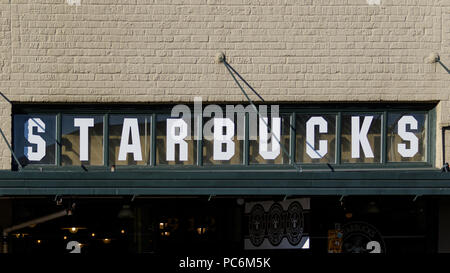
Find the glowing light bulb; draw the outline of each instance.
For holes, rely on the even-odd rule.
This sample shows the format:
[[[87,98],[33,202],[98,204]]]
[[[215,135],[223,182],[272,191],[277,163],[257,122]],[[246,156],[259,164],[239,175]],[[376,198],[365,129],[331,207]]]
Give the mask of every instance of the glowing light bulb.
[[[197,227],[197,233],[200,235],[202,235],[206,233],[207,228],[203,227],[199,227],[198,229]]]

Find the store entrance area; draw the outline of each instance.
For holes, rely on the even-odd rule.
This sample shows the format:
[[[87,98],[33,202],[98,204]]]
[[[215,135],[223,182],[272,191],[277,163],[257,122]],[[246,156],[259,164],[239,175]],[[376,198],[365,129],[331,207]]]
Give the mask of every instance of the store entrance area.
[[[292,207],[281,207],[279,214],[269,212],[269,206],[275,213],[277,207],[271,204],[282,204],[290,199],[285,200],[283,196],[201,196],[185,197],[163,196],[106,196],[102,197],[70,196],[41,196],[37,197],[1,197],[0,202],[0,229],[9,231],[11,227],[20,227],[5,234],[2,246],[3,252],[14,253],[137,253],[160,254],[218,254],[251,252],[268,253],[280,252],[325,254],[332,252],[367,252],[378,251],[389,254],[406,253],[434,253],[439,251],[439,237],[450,237],[444,232],[446,228],[443,211],[450,211],[441,207],[443,198],[404,196],[348,196],[308,197],[308,210],[302,202],[301,221],[292,212]],[[309,238],[308,244],[303,241],[303,247],[283,247],[283,243],[273,243],[285,235],[289,242],[296,241],[292,234]],[[68,209],[71,213],[58,215],[52,219],[37,223],[32,222]],[[248,248],[245,240],[256,242],[259,248]],[[260,203],[264,204],[260,214],[253,208]],[[296,223],[301,223],[301,227],[296,229]],[[294,226],[289,224],[295,217]],[[23,223],[29,223],[23,227],[19,225]]]

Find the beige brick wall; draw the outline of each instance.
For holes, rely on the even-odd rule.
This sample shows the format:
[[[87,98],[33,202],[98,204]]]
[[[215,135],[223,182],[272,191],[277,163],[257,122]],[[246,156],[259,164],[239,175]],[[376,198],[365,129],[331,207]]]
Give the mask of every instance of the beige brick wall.
[[[434,101],[442,103],[437,124],[450,123],[450,75],[437,64],[425,64],[424,59],[432,52],[439,52],[443,63],[450,67],[450,0],[381,0],[381,6],[368,5],[367,0],[102,0],[80,0],[81,6],[69,6],[65,0],[0,0],[0,90],[13,102],[168,102],[192,101],[194,96],[200,95],[207,101],[246,101],[223,65],[214,64],[216,52],[224,51],[231,65],[268,101],[302,102],[381,101]],[[10,139],[11,133],[10,107],[1,101],[1,125]],[[0,156],[0,167],[10,168],[10,154],[4,151]],[[5,150],[3,140],[0,149]]]
[[[12,49],[11,42],[11,10],[8,0],[0,0],[0,92],[6,95],[10,94],[9,89],[11,83],[11,56]],[[0,96],[0,127],[11,144],[11,105]],[[11,156],[10,152],[4,140],[0,136],[0,169],[11,169],[11,161],[10,163]]]

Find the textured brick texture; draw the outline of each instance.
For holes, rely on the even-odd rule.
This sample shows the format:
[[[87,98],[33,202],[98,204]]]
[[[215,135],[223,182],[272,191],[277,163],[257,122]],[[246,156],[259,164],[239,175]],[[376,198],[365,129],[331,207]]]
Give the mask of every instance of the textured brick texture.
[[[92,0],[81,0],[81,6],[72,6],[63,0],[0,0],[0,91],[13,102],[132,102],[136,103],[189,102],[200,94],[206,102],[244,102],[244,98],[223,65],[214,63],[214,56],[221,51],[226,54],[228,62],[268,101],[297,102],[335,102],[384,101],[405,102],[435,101],[441,104],[437,124],[450,123],[450,75],[438,64],[425,64],[424,59],[432,52],[438,52],[443,63],[450,66],[450,0],[381,0],[381,6],[368,5],[367,0]],[[5,101],[0,101],[1,125],[7,136],[11,137],[11,109]],[[2,140],[0,148],[0,168],[9,169],[11,158]],[[436,162],[442,162],[439,152]]]

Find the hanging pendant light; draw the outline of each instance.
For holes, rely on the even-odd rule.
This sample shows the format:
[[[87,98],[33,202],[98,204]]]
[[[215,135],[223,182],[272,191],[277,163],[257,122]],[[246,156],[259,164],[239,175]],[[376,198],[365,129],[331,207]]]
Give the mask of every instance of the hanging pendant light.
[[[374,201],[372,201],[368,204],[367,209],[367,213],[374,214],[380,213],[380,210]]]
[[[134,218],[134,214],[132,210],[130,209],[130,205],[123,205],[122,209],[119,212],[117,217],[120,219],[129,219]]]

